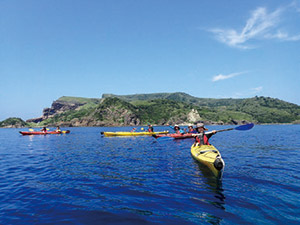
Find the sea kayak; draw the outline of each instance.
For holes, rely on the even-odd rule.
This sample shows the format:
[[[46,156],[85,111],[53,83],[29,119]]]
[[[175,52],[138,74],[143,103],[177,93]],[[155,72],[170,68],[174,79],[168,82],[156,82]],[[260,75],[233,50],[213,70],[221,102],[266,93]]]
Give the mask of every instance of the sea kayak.
[[[214,175],[220,178],[221,178],[224,170],[225,164],[223,160],[219,151],[212,145],[206,145],[196,146],[192,145],[191,149],[191,153],[194,159],[195,159],[202,164],[206,166],[211,170]]]
[[[101,134],[108,137],[115,136],[141,136],[146,135],[150,136],[156,134],[166,134],[170,131],[162,131],[160,132],[101,132]]]
[[[22,131],[18,132],[21,133],[23,135],[40,135],[55,134],[63,134],[70,133],[70,130],[66,130],[64,131],[49,131],[45,132],[39,131]]]
[[[181,134],[173,133],[171,134],[161,134],[155,135],[157,134],[151,135],[156,138],[165,137],[170,137],[176,139],[180,139],[193,138],[192,134],[193,135],[192,133]]]

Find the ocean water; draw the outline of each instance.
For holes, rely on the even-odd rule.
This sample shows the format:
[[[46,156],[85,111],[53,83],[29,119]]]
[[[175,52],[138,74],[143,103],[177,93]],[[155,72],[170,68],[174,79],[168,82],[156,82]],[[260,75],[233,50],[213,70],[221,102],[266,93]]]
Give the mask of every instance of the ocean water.
[[[209,141],[219,149],[226,164],[222,180],[216,179],[207,168],[199,164],[191,157],[190,150],[193,140],[161,140],[146,136],[140,137],[101,137],[100,131],[129,131],[132,127],[112,128],[97,127],[89,128],[70,128],[71,134],[38,136],[23,136],[18,133],[19,129],[0,129],[0,224],[300,224],[300,125],[258,125],[248,131],[232,131],[217,133]],[[232,126],[208,126],[209,130],[226,128]],[[155,127],[155,131],[168,129],[168,127]]]

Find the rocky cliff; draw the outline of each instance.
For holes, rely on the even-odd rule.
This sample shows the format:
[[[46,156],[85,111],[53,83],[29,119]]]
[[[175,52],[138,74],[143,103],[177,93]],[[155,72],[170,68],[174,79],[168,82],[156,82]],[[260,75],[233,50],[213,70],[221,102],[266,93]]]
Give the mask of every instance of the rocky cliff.
[[[70,102],[59,100],[57,100],[53,102],[50,108],[47,108],[43,109],[43,113],[41,117],[26,120],[27,123],[38,123],[48,119],[65,112],[68,111],[72,110],[76,110],[78,109],[86,103]]]
[[[118,96],[110,94],[104,95],[102,99],[67,97],[63,97],[53,102],[50,108],[45,108],[41,117],[28,120],[25,122],[30,122],[30,125],[47,126],[53,126],[57,125],[66,126],[131,126],[146,125],[150,123],[154,125],[175,124],[183,124],[196,123],[200,121],[210,124],[241,124],[249,122],[260,123],[299,123],[300,119],[300,108],[298,105],[267,97],[257,97],[245,99],[208,99],[198,98],[182,93],[161,93],[156,94],[147,94]]]
[[[201,119],[196,109],[187,104],[165,99],[159,99],[140,102],[140,104],[133,104],[115,97],[107,97],[93,104],[87,103],[70,102],[58,100],[52,103],[51,108],[44,109],[41,117],[28,120],[26,122],[36,123],[40,126],[54,126],[58,125],[63,126],[132,126],[145,125],[149,123],[159,125],[180,123],[178,124],[190,123],[194,123],[200,119]]]

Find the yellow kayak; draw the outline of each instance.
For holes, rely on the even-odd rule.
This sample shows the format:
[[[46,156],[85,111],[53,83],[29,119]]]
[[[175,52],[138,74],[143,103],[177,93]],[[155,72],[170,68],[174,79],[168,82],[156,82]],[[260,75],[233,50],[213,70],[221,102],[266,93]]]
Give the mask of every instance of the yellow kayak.
[[[115,136],[139,136],[146,135],[150,136],[156,134],[166,134],[170,132],[168,131],[163,131],[159,132],[101,132],[102,135],[103,133],[103,135],[108,137]]]
[[[212,171],[214,175],[220,178],[221,178],[224,170],[225,164],[221,156],[220,152],[212,145],[200,145],[202,146],[195,145],[197,146],[192,145],[191,149],[191,153],[192,155],[197,161],[206,166]]]

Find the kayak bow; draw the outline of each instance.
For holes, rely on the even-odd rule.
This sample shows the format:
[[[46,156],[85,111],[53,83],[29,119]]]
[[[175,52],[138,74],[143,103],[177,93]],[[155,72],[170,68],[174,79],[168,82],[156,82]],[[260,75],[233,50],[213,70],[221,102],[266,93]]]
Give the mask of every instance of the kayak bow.
[[[191,149],[191,153],[194,159],[195,159],[202,164],[208,167],[216,177],[221,178],[224,170],[225,164],[223,160],[219,151],[212,145],[200,145],[202,146],[195,145],[197,146],[192,145]]]

